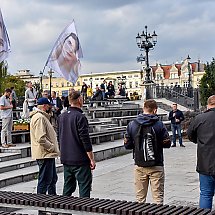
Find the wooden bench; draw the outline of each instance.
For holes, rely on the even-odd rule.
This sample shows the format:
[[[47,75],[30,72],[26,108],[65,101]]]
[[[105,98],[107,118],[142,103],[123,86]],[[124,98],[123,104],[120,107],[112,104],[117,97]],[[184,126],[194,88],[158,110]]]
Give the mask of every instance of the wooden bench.
[[[130,201],[120,200],[116,200],[93,198],[82,198],[70,196],[50,195],[40,194],[22,193],[14,192],[0,191],[0,206],[3,207],[20,208],[24,209],[37,210],[47,212],[65,214],[88,214],[86,213],[95,214],[105,214],[128,215],[183,215],[204,215],[215,214],[215,213],[207,209],[201,209],[194,207],[183,206],[165,205],[161,204],[139,203]]]

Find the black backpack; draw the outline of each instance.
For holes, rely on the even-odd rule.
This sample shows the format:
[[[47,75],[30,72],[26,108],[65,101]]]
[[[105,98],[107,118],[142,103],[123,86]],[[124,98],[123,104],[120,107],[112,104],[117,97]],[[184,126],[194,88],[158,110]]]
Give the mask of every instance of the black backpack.
[[[137,132],[134,138],[134,145],[135,143],[134,154],[135,164],[138,166],[145,167],[149,167],[156,166],[157,148],[157,139],[156,134],[154,130],[153,125],[140,125],[138,122],[138,127]]]

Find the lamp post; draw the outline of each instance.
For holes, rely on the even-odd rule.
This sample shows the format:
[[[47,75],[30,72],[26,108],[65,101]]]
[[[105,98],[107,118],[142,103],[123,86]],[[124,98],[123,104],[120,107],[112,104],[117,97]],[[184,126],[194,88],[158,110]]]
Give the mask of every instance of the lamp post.
[[[139,32],[136,37],[136,41],[138,48],[139,46],[140,51],[145,51],[145,56],[142,55],[142,52],[138,58],[137,56],[137,62],[141,62],[145,61],[146,67],[145,66],[146,75],[145,79],[143,83],[145,85],[146,89],[146,99],[148,99],[152,97],[151,94],[151,89],[150,84],[151,86],[154,82],[152,81],[151,74],[151,69],[149,66],[149,51],[154,49],[155,44],[156,46],[157,40],[157,35],[154,30],[152,36],[147,30],[147,26],[145,26],[145,32],[144,30],[140,36]]]
[[[191,97],[192,99],[193,95],[192,80],[192,69],[190,68],[191,64],[190,63],[190,59],[191,59],[189,55],[188,55],[187,59],[188,63],[188,97]]]
[[[40,89],[42,93],[43,90],[42,81],[43,75],[42,71],[41,70],[39,74],[40,78]]]
[[[51,99],[51,95],[52,81],[52,75],[54,72],[52,70],[52,68],[49,72],[48,70],[48,73],[50,77],[49,81],[50,79],[50,84],[49,82],[50,86],[49,88],[50,92],[50,97]]]

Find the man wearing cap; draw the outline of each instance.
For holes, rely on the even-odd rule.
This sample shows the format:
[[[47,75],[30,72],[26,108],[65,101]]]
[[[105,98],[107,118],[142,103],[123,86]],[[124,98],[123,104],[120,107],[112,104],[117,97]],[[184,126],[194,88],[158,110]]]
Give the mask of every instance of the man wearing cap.
[[[92,149],[92,145],[89,136],[89,128],[87,119],[80,108],[83,106],[83,98],[79,91],[72,91],[68,97],[70,105],[67,111],[61,114],[58,119],[58,134],[60,146],[61,156],[61,162],[64,166],[64,182],[63,195],[67,196],[71,196],[75,192],[76,188],[76,180],[78,181],[79,189],[79,197],[90,197],[91,186],[92,182],[92,175],[91,171],[95,169],[96,164],[95,163],[93,154]]]
[[[59,156],[59,151],[56,133],[53,127],[50,122],[50,116],[48,113],[50,112],[51,104],[47,98],[43,98],[43,97],[37,100],[37,110],[33,111],[30,115],[31,119],[30,127],[31,147],[32,158],[37,160],[37,163],[39,167],[39,172],[37,189],[37,193],[44,194],[49,193],[47,194],[56,195],[56,188],[57,176],[55,162],[55,158]]]

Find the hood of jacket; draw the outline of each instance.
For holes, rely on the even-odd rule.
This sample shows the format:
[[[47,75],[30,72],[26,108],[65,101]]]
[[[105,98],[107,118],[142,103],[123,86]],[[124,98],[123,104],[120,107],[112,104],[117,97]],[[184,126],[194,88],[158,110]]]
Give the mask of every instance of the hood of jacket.
[[[142,125],[151,125],[157,122],[158,120],[159,122],[159,119],[157,115],[151,114],[139,114],[136,120],[136,122],[137,122]]]
[[[30,113],[30,118],[32,118],[36,113],[40,113],[44,115],[49,121],[51,116],[47,113],[46,112],[39,109],[38,109],[36,110],[35,110],[31,112]]]

